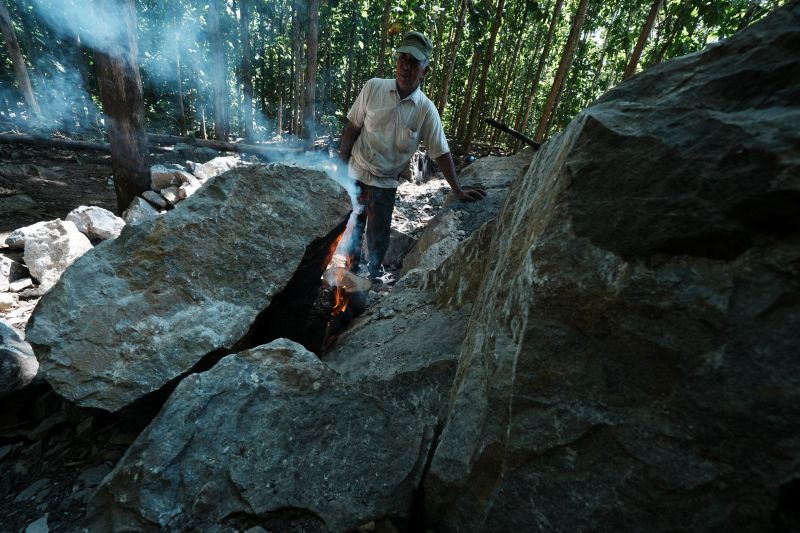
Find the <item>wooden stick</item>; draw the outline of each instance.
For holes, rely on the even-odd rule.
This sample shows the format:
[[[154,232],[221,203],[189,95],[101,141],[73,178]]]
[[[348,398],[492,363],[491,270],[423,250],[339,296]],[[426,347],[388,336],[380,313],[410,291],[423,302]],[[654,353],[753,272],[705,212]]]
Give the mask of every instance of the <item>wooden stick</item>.
[[[521,133],[511,128],[506,125],[496,121],[490,118],[484,118],[485,122],[490,125],[504,132],[509,134],[518,139],[524,143],[530,145],[537,151],[541,145],[532,139]]]

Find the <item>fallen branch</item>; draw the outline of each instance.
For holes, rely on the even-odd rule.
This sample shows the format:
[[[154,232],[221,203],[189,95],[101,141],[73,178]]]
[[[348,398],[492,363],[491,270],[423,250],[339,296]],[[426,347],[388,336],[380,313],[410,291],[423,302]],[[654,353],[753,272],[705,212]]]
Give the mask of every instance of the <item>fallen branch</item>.
[[[541,145],[537,142],[523,134],[505,125],[490,118],[484,118],[485,122],[490,125],[504,132],[509,134],[514,137],[526,144],[533,147],[537,151]]]
[[[270,158],[276,158],[283,154],[296,153],[303,151],[299,148],[272,146],[266,146],[193,139],[194,138],[152,134],[147,136],[149,144],[155,151],[168,151],[155,145],[173,145],[180,143],[211,148],[222,151],[253,154]],[[0,134],[0,143],[14,143],[80,150],[90,150],[106,152],[110,152],[110,145],[106,143],[62,139],[24,134],[5,134]]]

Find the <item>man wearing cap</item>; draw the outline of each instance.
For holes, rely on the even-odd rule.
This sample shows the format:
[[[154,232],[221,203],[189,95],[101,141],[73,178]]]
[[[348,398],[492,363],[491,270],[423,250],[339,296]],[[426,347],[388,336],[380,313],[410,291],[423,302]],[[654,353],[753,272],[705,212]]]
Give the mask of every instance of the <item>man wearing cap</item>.
[[[360,261],[362,237],[366,226],[369,274],[371,278],[379,278],[383,273],[381,263],[388,247],[392,212],[400,174],[407,167],[420,142],[424,141],[429,156],[435,159],[457,199],[464,201],[482,200],[486,193],[482,188],[464,190],[458,183],[454,164],[437,109],[418,87],[429,70],[433,48],[429,39],[421,33],[412,31],[406,34],[396,52],[396,74],[394,79],[371,78],[365,85],[347,115],[348,123],[342,136],[340,151],[341,160],[349,162],[349,175],[355,179],[360,190],[359,203],[363,208],[357,219],[349,253],[351,269],[356,271]]]

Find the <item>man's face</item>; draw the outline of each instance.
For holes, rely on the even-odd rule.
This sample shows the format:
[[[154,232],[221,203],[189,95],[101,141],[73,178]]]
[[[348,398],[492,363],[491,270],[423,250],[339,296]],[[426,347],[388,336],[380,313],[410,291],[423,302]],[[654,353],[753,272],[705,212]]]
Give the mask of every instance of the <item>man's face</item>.
[[[419,61],[411,55],[406,53],[399,53],[397,57],[396,74],[396,83],[401,92],[410,93],[419,86],[429,68],[428,66],[423,67]]]

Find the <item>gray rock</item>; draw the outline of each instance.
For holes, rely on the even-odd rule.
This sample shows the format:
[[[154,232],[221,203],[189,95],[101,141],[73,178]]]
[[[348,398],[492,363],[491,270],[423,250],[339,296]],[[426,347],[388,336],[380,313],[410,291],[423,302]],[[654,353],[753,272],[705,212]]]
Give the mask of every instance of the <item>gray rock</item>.
[[[179,172],[172,168],[169,168],[163,165],[153,165],[150,170],[151,180],[151,188],[156,191],[159,191],[174,185],[178,185],[181,183],[179,178],[175,173]]]
[[[155,191],[145,191],[142,193],[142,197],[155,207],[165,209],[168,207],[169,203],[161,194]]]
[[[413,247],[416,243],[418,239],[392,228],[390,231],[390,239],[389,246],[383,261],[383,265],[394,266],[398,266],[402,265],[404,257]]]
[[[187,198],[196,192],[200,186],[198,181],[196,185],[189,183],[183,183],[178,189],[178,199],[183,200]]]
[[[36,203],[34,199],[27,195],[20,194],[16,195],[0,197],[0,214],[8,214],[23,211],[28,211],[36,207]]]
[[[153,219],[161,214],[152,204],[142,198],[136,197],[123,213],[122,217],[125,222],[132,225],[138,224],[144,221]]]
[[[27,336],[42,363],[44,377],[58,392],[80,405],[114,411],[155,390],[187,371],[210,352],[232,348],[250,328],[258,314],[269,306],[276,294],[287,286],[306,253],[324,255],[337,227],[343,223],[351,206],[344,189],[319,171],[273,164],[241,168],[219,177],[164,216],[129,228],[117,239],[107,242],[74,264],[62,281],[41,300],[28,325]],[[320,264],[317,283],[324,266]]]
[[[773,513],[782,497],[781,485],[798,479],[800,400],[800,286],[797,126],[800,122],[800,32],[800,4],[794,3],[708,50],[654,67],[602,97],[538,152],[524,178],[514,183],[482,257],[463,263],[462,270],[483,272],[476,299],[461,353],[448,418],[425,482],[426,506],[439,531],[771,531]],[[440,291],[453,284],[428,276]]]
[[[22,250],[25,246],[25,241],[28,235],[47,223],[45,220],[25,227],[19,228],[10,233],[4,242],[12,249],[15,250]]]
[[[48,514],[46,514],[32,523],[25,529],[25,533],[49,533],[48,518]]]
[[[92,240],[103,240],[112,239],[118,237],[125,225],[125,221],[111,212],[103,208],[95,206],[81,206],[71,211],[65,219],[74,223],[79,230]]]
[[[38,499],[44,493],[49,492],[50,488],[50,479],[46,478],[42,478],[34,482],[17,495],[14,500],[14,503],[21,503],[26,501]]]
[[[46,223],[27,235],[25,241],[24,259],[32,278],[37,281],[43,289],[47,290],[55,284],[67,268],[78,258],[93,247],[87,237],[78,230],[74,223],[57,219]]]
[[[212,529],[234,514],[253,525],[281,531],[349,531],[377,516],[405,514],[422,473],[436,420],[409,407],[402,409],[392,404],[392,391],[385,397],[371,384],[350,385],[302,346],[282,338],[264,346],[223,358],[212,370],[186,378],[177,388],[155,420],[145,429],[99,488],[88,505],[87,524],[91,531]]]
[[[36,376],[39,365],[30,345],[24,340],[22,334],[15,329],[5,320],[0,319],[0,396],[22,388],[29,384]]]
[[[5,292],[10,290],[10,284],[17,280],[26,274],[26,269],[23,265],[4,256],[0,255],[0,292]]]

